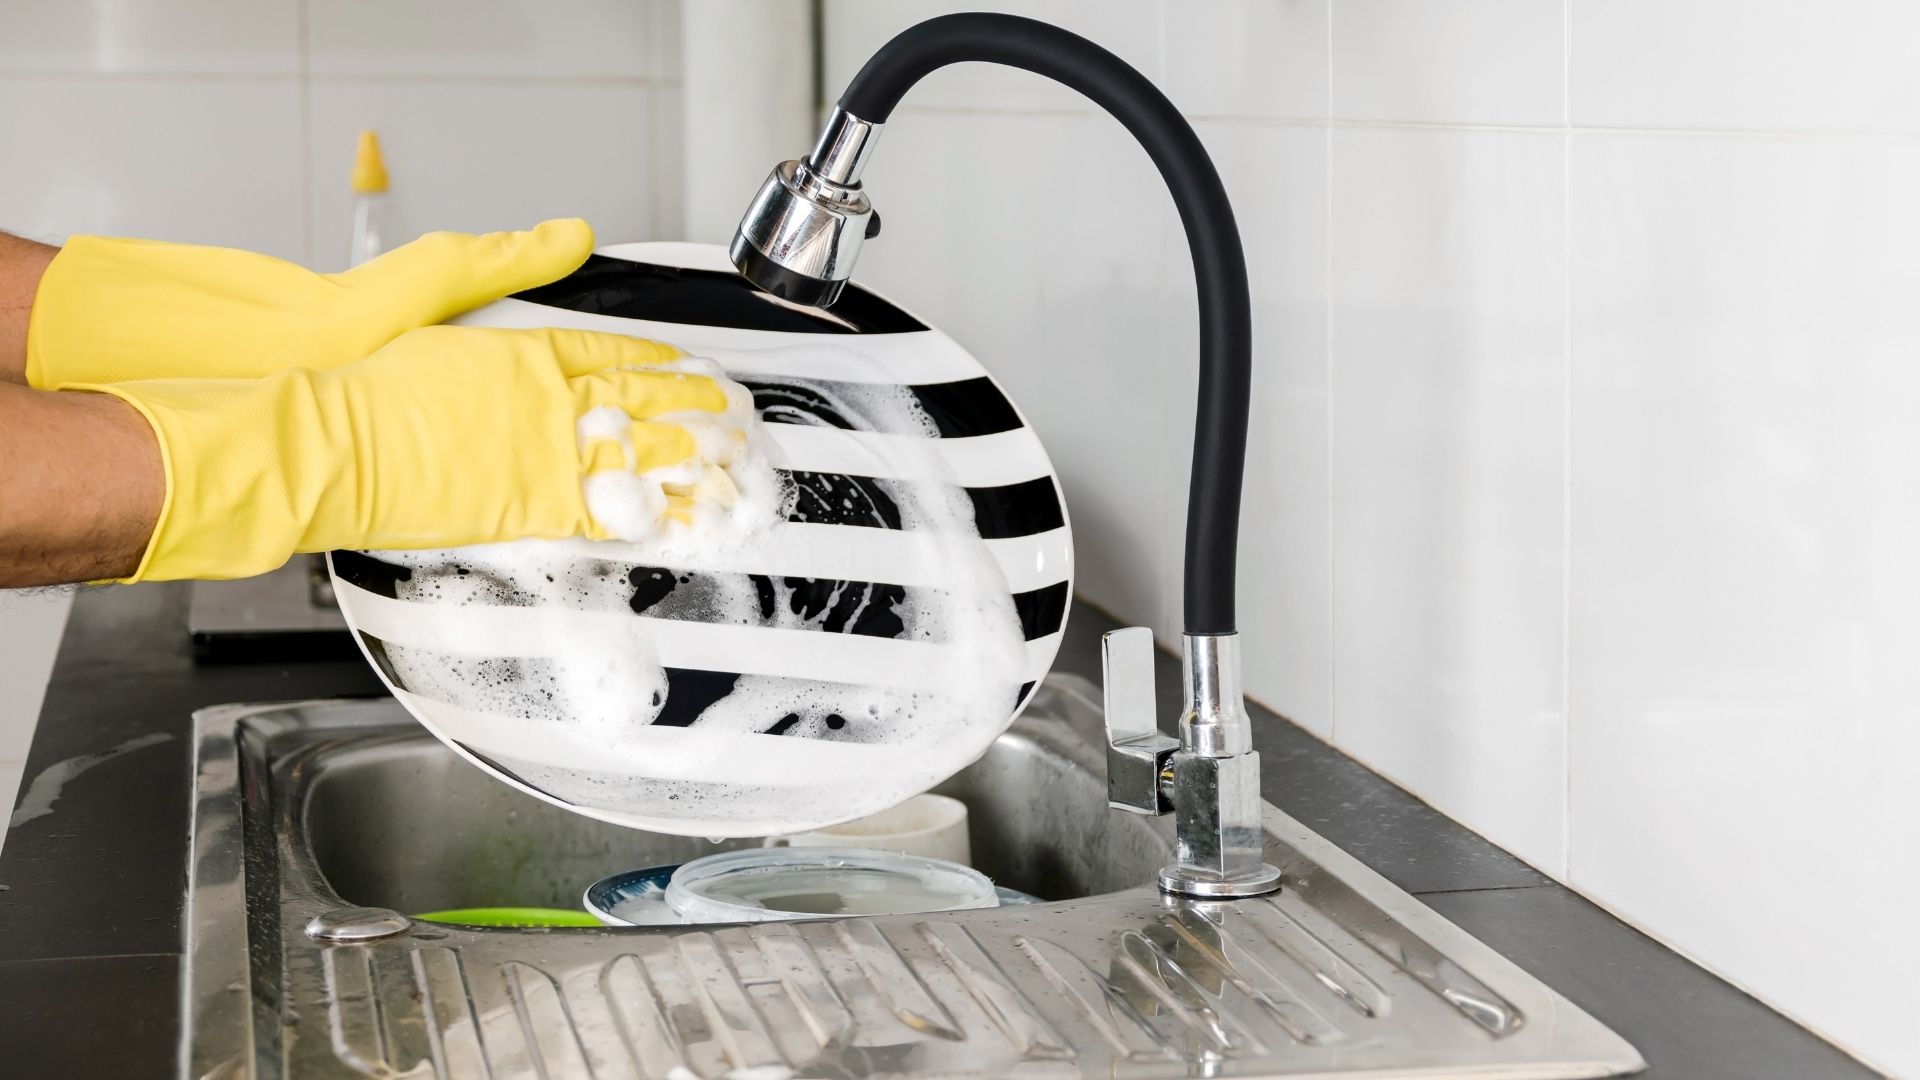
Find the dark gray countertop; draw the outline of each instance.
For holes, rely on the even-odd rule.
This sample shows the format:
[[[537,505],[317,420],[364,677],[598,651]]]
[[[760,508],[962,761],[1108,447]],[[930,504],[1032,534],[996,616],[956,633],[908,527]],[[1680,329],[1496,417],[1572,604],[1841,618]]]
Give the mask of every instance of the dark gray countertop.
[[[211,704],[379,694],[382,687],[360,660],[196,667],[185,632],[186,588],[178,584],[90,590],[76,600],[25,771],[19,805],[48,808],[9,831],[0,862],[0,1072],[11,1077],[171,1076],[177,1025],[180,914],[185,882],[191,711]],[[1619,921],[1291,724],[1255,708],[1266,798],[1579,1004],[1639,1047],[1655,1078],[1820,1078],[1876,1075],[1765,1006]],[[1077,605],[1056,669],[1098,677],[1098,634],[1115,624],[1086,605]],[[1177,661],[1162,657],[1163,715],[1171,715],[1178,686]]]

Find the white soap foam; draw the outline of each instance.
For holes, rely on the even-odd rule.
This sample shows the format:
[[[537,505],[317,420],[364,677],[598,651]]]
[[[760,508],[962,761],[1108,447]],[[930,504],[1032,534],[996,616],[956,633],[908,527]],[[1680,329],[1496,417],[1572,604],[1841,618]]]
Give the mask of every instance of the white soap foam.
[[[590,516],[615,539],[639,543],[663,536],[706,549],[718,543],[739,543],[760,535],[785,517],[791,498],[770,460],[771,444],[755,413],[751,394],[710,358],[685,358],[647,368],[712,379],[725,395],[728,406],[718,413],[693,410],[646,418],[652,423],[676,426],[690,435],[696,448],[690,460],[638,473],[632,430],[635,419],[616,406],[604,405],[591,409],[576,420],[576,435],[582,454],[595,442],[611,442],[621,450],[624,468],[598,471],[582,479],[582,492]],[[668,515],[668,495],[683,495],[692,498],[690,521]]]
[[[389,659],[401,681],[424,696],[526,721],[516,725],[488,724],[484,752],[505,762],[527,780],[565,799],[635,816],[653,827],[689,835],[734,836],[801,831],[867,815],[923,791],[978,756],[1010,720],[1026,662],[1023,635],[1004,576],[974,526],[971,502],[957,484],[873,481],[896,508],[899,523],[943,581],[941,589],[869,590],[849,598],[844,584],[824,607],[802,604],[796,591],[813,583],[730,574],[703,575],[703,621],[821,631],[831,612],[852,625],[874,605],[887,605],[905,640],[938,644],[938,661],[913,668],[908,688],[861,685],[756,675],[754,656],[739,656],[733,691],[706,707],[688,729],[656,728],[635,739],[662,714],[668,681],[651,641],[675,633],[672,619],[635,618],[620,629],[569,642],[564,661],[447,660],[465,651],[459,641],[436,642],[432,653],[389,646]],[[699,572],[715,550],[749,551],[782,528],[795,503],[772,467],[774,451],[744,389],[729,381],[729,419],[748,435],[727,448],[714,431],[696,437],[739,494],[730,509],[714,504],[688,525],[631,529],[652,498],[613,486],[588,489],[589,509],[608,529],[630,541],[608,558]],[[571,548],[536,540],[440,552],[383,553],[380,558],[416,568],[412,589],[431,589],[440,602],[500,603],[502,593],[531,608],[608,608],[608,592],[631,591],[625,577],[581,561]],[[870,385],[796,383],[857,429],[938,437],[910,391],[876,381]],[[733,783],[730,775],[767,777],[793,758],[794,738],[848,744],[844,769],[809,767],[782,783]],[[626,439],[625,419],[594,412],[580,420],[581,439]],[[554,759],[554,742],[585,740],[601,758],[592,769]],[[699,481],[683,474],[635,478],[654,487]],[[721,369],[710,361],[682,361],[688,371],[717,376]],[[685,754],[662,754],[662,738],[685,736]],[[754,371],[753,354],[726,356],[733,371]],[[836,352],[873,364],[849,350],[810,345],[779,352]],[[833,494],[845,513],[857,507],[851,491]],[[763,604],[769,583],[773,592],[770,618]],[[779,724],[784,736],[761,734]]]

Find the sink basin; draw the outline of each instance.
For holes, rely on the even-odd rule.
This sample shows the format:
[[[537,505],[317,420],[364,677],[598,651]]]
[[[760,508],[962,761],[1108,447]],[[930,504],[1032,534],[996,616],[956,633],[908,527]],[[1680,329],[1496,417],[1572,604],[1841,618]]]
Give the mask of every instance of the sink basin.
[[[725,850],[760,845],[759,839],[714,841],[639,831],[583,817],[517,791],[469,765],[401,714],[383,728],[370,725],[349,745],[330,746],[304,767],[303,837],[322,877],[337,896],[351,904],[411,913],[486,906],[577,908],[586,885],[611,872],[686,861]],[[1048,900],[1066,900],[1117,891],[1148,881],[1167,857],[1169,835],[1159,820],[1108,811],[1095,731],[1073,733],[1070,720],[1059,716],[1018,727],[997,741],[982,760],[936,789],[968,804],[975,866],[999,884]]]
[[[1172,823],[1106,808],[1101,718],[1090,683],[1054,675],[987,755],[938,789],[969,804],[975,864],[1001,884],[1042,898],[1040,905],[922,915],[715,927],[509,929],[412,922],[407,913],[480,906],[577,907],[584,886],[610,872],[689,859],[737,845],[632,831],[564,811],[502,785],[457,758],[386,700],[222,707],[197,713],[196,792],[180,1071],[187,1077],[652,1077],[689,1078],[1350,1076],[1591,1077],[1634,1071],[1642,1064],[1632,1048],[1577,1008],[1269,805],[1264,816],[1266,858],[1284,872],[1280,894],[1246,901],[1183,901],[1146,886],[1171,853]]]

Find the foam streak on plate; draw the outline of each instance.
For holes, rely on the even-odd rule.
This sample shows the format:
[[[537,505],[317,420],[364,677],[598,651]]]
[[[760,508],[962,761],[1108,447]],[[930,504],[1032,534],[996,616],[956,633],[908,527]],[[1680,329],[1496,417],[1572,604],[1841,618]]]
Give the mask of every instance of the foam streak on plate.
[[[659,620],[637,615],[553,607],[533,608],[506,606],[425,606],[382,597],[342,581],[338,591],[356,610],[356,629],[387,644],[425,647],[460,656],[564,659],[575,654],[578,641],[624,639],[631,649],[649,648],[661,666],[731,672],[746,664],[754,673],[791,678],[913,689],[937,680],[940,669],[966,660],[961,647],[932,642],[908,641],[764,626]],[[1032,654],[1048,663],[1059,642],[1052,634],[1029,644]],[[1022,682],[1034,679],[1031,662],[1021,665]]]
[[[768,433],[789,469],[925,482],[947,482],[969,487],[1006,486],[1046,475],[1036,471],[1032,456],[1039,445],[1031,429],[1024,428],[971,438],[938,440],[820,427],[771,425]]]
[[[859,536],[844,527],[789,522],[751,554],[718,552],[702,557],[700,567],[707,570],[815,578],[852,579],[869,578],[917,587],[940,588],[950,580],[939,565],[925,560],[914,537],[890,530],[858,530]],[[1013,592],[1023,592],[1069,579],[1071,568],[1071,537],[1066,527],[1034,535],[982,542]],[[658,558],[656,553],[638,545],[570,539],[550,542],[554,550],[580,558],[639,563]]]

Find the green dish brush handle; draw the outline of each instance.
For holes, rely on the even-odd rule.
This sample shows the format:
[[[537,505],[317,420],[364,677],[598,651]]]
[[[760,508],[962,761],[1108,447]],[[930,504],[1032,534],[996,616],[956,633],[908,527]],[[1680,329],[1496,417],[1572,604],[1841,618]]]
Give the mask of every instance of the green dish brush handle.
[[[531,907],[483,907],[479,908],[453,909],[419,914],[412,917],[419,920],[438,923],[490,927],[513,927],[526,928],[549,927],[598,927],[603,925],[597,918],[585,911]]]

